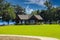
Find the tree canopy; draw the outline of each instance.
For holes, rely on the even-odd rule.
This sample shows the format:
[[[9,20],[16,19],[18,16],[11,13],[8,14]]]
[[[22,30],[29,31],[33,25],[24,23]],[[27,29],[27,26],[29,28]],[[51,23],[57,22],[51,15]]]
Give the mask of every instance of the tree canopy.
[[[0,16],[2,16],[2,20],[5,21],[7,21],[9,24],[9,20],[15,20],[17,16],[17,14],[22,15],[26,15],[25,10],[25,8],[24,8],[19,5],[13,5],[9,3],[4,0],[0,0]],[[51,2],[47,0],[46,1],[44,4],[47,8],[46,10],[38,10],[32,11],[31,15],[38,15],[42,16],[45,22],[46,22],[46,21],[51,23],[53,21],[58,22],[56,21],[60,20],[60,7],[58,7],[54,8]],[[17,23],[18,23],[18,22],[17,21]]]

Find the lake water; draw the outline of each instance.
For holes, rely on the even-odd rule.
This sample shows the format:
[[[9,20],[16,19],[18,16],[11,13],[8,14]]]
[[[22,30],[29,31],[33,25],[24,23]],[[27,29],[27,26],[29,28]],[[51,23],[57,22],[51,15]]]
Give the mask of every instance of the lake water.
[[[7,25],[8,25],[8,23],[4,21],[3,23],[1,19],[0,21],[0,25],[4,25],[2,24]],[[10,26],[11,24],[15,24],[15,22],[9,21]]]

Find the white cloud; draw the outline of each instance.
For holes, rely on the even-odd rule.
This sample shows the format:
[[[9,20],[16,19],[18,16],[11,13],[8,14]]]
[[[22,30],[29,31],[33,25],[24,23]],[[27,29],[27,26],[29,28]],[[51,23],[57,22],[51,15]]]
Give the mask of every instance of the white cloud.
[[[57,5],[53,5],[54,9],[55,8],[59,7]]]
[[[30,2],[24,2],[27,4],[36,4],[42,6],[44,6],[44,4],[46,0],[27,0]]]
[[[27,14],[31,14],[32,11],[35,11],[33,9],[29,8],[29,6],[26,7],[26,12]]]

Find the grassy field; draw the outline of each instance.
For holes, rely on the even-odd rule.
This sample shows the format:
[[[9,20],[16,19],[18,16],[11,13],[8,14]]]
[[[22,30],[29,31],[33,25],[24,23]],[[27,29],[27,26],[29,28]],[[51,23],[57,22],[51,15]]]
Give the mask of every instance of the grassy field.
[[[44,36],[49,37],[60,38],[60,25],[11,25],[7,26],[0,26],[0,34],[11,34],[24,35],[37,36]]]

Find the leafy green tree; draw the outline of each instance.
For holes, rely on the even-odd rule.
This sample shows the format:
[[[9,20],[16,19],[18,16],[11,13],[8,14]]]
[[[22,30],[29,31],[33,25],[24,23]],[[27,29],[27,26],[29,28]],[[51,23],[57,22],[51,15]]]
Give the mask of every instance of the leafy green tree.
[[[11,18],[11,20],[14,20],[16,17],[15,11],[13,7],[8,7],[7,10]]]
[[[4,5],[3,6],[4,2],[3,4],[4,0],[0,0],[0,15],[2,15],[2,13]]]
[[[11,6],[10,3],[7,2],[3,3],[3,6],[1,6],[1,10],[0,12],[2,16],[2,19],[3,21],[7,21],[9,25],[9,20],[12,20],[15,19],[16,15],[15,14],[14,8]],[[1,5],[2,5],[2,4]]]
[[[52,19],[51,10],[52,6],[51,2],[49,0],[45,0],[47,1],[44,3],[47,8],[46,17],[46,19],[47,17],[49,22],[51,25]]]
[[[9,12],[5,10],[2,15],[2,20],[8,22],[9,25],[10,15],[7,13]]]
[[[49,11],[52,7],[52,5],[50,1],[49,0],[45,0],[47,1],[43,4],[47,7],[47,8]]]
[[[25,15],[26,13],[25,14],[25,9],[18,5],[17,5],[14,7],[15,9],[16,14]]]
[[[25,15],[26,13],[25,14],[25,9],[18,5],[14,6],[14,8],[16,15],[15,21],[17,25],[19,23],[19,19],[17,18],[19,13],[19,15]]]
[[[5,0],[0,0],[0,4],[1,3]]]
[[[35,10],[34,12],[33,10],[31,14],[34,15],[39,15],[40,14],[40,10]]]

